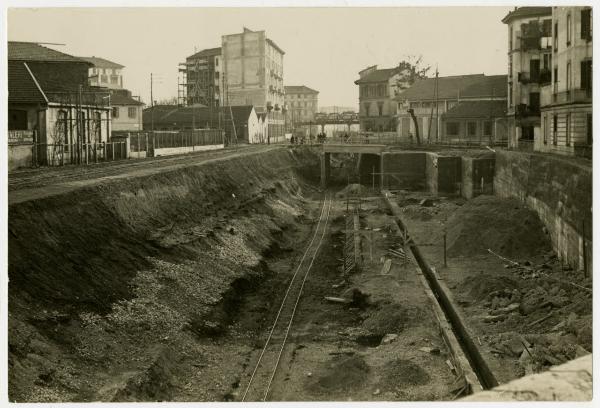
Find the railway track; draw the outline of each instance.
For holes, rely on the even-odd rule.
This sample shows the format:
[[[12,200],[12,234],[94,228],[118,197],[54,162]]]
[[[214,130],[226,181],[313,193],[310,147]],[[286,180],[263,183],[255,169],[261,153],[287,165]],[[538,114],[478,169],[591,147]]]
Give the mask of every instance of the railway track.
[[[153,158],[135,159],[106,163],[101,163],[86,165],[70,165],[63,167],[46,167],[42,169],[23,170],[10,174],[8,180],[8,191],[39,187],[65,182],[85,180],[116,175],[149,167],[164,167],[169,165],[215,158],[242,151],[250,153],[264,149],[262,145],[258,147],[245,145],[232,147],[224,149],[200,152],[182,155],[157,157]]]
[[[331,194],[324,197],[323,204],[315,232],[302,257],[291,279],[263,348],[259,356],[245,390],[240,401],[267,401],[271,387],[275,378],[297,309],[307,277],[318,254],[327,230],[332,202]]]

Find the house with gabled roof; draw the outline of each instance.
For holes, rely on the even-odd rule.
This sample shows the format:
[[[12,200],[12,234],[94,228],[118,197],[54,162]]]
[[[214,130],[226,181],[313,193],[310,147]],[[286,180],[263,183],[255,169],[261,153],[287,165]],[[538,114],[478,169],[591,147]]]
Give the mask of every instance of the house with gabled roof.
[[[89,62],[41,45],[37,43],[9,41],[7,49],[8,63],[8,103],[9,169],[31,165],[78,163],[97,159],[103,144],[109,140],[111,129],[111,121],[108,91],[87,85]]]
[[[420,79],[407,89],[399,93],[395,98],[398,110],[397,119],[397,132],[401,139],[408,141],[413,140],[416,136],[416,128],[408,110],[411,109],[416,118],[419,129],[419,135],[422,141],[430,142],[465,139],[486,141],[498,137],[505,138],[506,131],[505,108],[503,118],[497,117],[499,102],[506,104],[507,90],[506,83],[507,75],[497,75],[487,76],[483,74],[473,74]],[[446,125],[445,118],[447,112],[450,125]]]
[[[373,65],[359,72],[359,79],[354,82],[359,88],[359,120],[361,130],[368,131],[393,131],[396,127],[395,122],[395,118],[397,111],[397,105],[394,98],[402,88],[401,86],[404,72],[399,67],[386,69],[378,69],[378,65]]]

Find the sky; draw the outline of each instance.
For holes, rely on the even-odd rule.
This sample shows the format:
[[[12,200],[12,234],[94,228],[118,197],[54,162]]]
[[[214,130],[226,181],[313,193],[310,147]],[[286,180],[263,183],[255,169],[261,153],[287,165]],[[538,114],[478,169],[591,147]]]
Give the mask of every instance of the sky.
[[[221,35],[241,32],[244,26],[254,30],[263,30],[284,52],[284,85],[307,85],[319,91],[319,106],[358,106],[358,88],[354,83],[360,70],[372,65],[388,69],[411,56],[422,56],[424,64],[438,67],[440,76],[481,73],[490,75],[507,73],[507,28],[501,21],[511,7],[494,7],[300,8],[114,8],[13,8],[8,10],[8,40],[65,44],[47,46],[72,55],[102,57],[125,66],[123,85],[148,103],[150,99],[150,72],[155,78],[153,89],[155,101],[177,96],[178,64],[197,50],[221,46]]]

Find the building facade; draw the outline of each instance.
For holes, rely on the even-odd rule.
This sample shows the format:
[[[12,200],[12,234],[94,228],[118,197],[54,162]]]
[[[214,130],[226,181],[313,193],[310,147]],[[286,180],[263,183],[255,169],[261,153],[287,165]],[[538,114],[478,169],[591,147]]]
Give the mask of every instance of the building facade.
[[[541,129],[540,110],[541,88],[550,83],[552,66],[552,7],[520,7],[510,12],[502,21],[507,25],[508,33],[508,87],[507,112],[509,131],[509,146],[516,147],[520,144],[531,145],[535,136],[540,134]]]
[[[399,68],[379,69],[374,65],[359,72],[359,79],[354,82],[359,86],[359,118],[361,131],[393,131],[396,127],[396,122],[397,104],[394,100],[394,98],[402,88],[402,73]]]
[[[536,135],[534,149],[539,151],[591,157],[593,137],[592,128],[592,81],[593,77],[592,64],[593,51],[592,42],[592,7],[552,7],[553,36],[552,41],[552,74],[551,83],[543,87],[541,91],[541,134]]]
[[[218,47],[203,50],[186,58],[186,62],[180,65],[180,70],[184,75],[185,80],[182,86],[185,87],[185,104],[189,106],[195,104],[199,104],[210,107],[218,107],[225,104],[223,92],[224,84],[225,79],[222,74],[223,69],[222,48]]]
[[[88,70],[88,82],[90,86],[96,86],[105,87],[113,89],[118,89],[123,88],[122,70],[124,66],[102,58],[93,56],[91,57],[77,57],[90,63],[91,65]]]
[[[506,103],[507,94],[507,75],[486,76],[482,74],[465,75],[420,79],[407,89],[399,93],[395,99],[397,103],[397,124],[396,131],[400,139],[406,141],[416,141],[416,131],[415,124],[408,110],[411,109],[416,118],[421,141],[433,142],[443,142],[446,137],[449,141],[469,138],[478,140],[485,130],[487,134],[489,128],[477,125],[467,125],[469,116],[464,113],[469,109],[476,108],[477,112],[487,113],[486,121],[497,122],[497,113],[496,104],[488,104],[484,107],[477,106],[479,102],[492,101]],[[456,108],[453,114],[463,115],[465,130],[451,121],[447,124],[443,123],[444,115]],[[505,131],[494,130],[494,134],[505,134]],[[506,126],[506,121],[500,121],[499,126]],[[476,118],[481,118],[479,113]]]
[[[281,140],[285,139],[284,130],[284,104],[283,65],[284,51],[268,38],[264,31],[253,31],[245,28],[242,33],[226,35],[222,36],[222,45],[224,85],[225,98],[228,105],[253,105],[258,112],[266,112],[268,116],[268,142]]]
[[[112,132],[119,132],[138,131],[143,130],[143,124],[142,115],[144,103],[133,97],[132,96],[131,91],[124,89],[114,89],[110,91],[110,102],[112,121]]]
[[[319,92],[303,85],[299,86],[285,86],[285,93],[284,104],[287,109],[287,123],[293,126],[300,123],[307,123],[315,121],[315,115],[318,111],[318,96]]]
[[[91,64],[79,58],[34,43],[20,42],[8,42],[8,110],[9,162],[13,154],[12,167],[19,167],[13,159],[19,155],[21,165],[25,162],[42,165],[76,163],[86,160],[95,160],[102,152],[102,143],[110,141],[111,121],[108,90],[88,85],[88,74]]]

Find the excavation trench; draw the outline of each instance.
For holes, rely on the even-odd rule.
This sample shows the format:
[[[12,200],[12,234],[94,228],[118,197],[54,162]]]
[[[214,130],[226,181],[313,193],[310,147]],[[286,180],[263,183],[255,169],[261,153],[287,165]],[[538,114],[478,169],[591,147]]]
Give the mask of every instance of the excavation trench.
[[[276,150],[179,168],[150,176],[123,177],[71,192],[9,205],[9,396],[11,401],[36,402],[67,401],[238,401],[275,316],[288,283],[314,231],[325,192],[318,190],[319,157],[309,149]],[[363,193],[360,216],[347,215],[345,195],[355,188],[339,184],[328,191],[335,197],[330,222],[299,303],[296,318],[269,398],[273,400],[448,400],[457,396],[456,369],[448,364],[452,353],[442,339],[431,304],[412,261],[386,251],[397,244],[389,226],[394,222],[377,196]],[[359,266],[343,274],[347,241],[358,254]],[[430,271],[418,249],[412,251],[424,272]],[[347,239],[348,227],[360,230],[360,240]],[[482,385],[494,385],[478,368]],[[356,168],[350,159],[340,169]],[[342,299],[342,304],[325,298]]]

